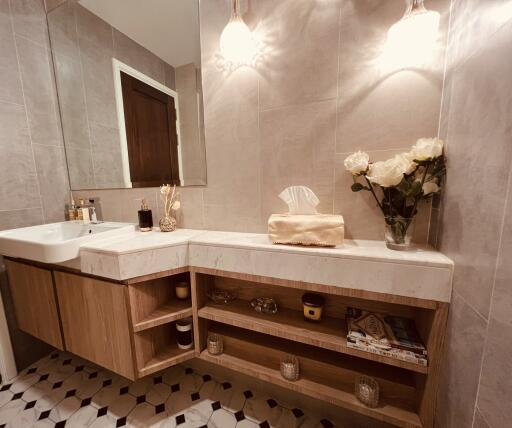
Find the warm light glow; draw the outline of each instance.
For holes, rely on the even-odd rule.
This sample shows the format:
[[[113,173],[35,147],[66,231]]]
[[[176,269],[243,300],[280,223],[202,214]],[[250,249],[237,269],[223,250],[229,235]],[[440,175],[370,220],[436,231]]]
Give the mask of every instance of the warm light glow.
[[[252,62],[256,53],[256,44],[251,31],[240,16],[236,14],[234,14],[227,25],[224,29],[220,38],[220,46],[221,52],[225,60],[233,64],[248,64]]]
[[[438,37],[440,17],[440,13],[433,11],[427,11],[423,5],[423,1],[419,0],[412,0],[410,5],[404,17],[390,28],[388,32],[385,54],[385,62],[391,66],[420,66],[431,60]]]

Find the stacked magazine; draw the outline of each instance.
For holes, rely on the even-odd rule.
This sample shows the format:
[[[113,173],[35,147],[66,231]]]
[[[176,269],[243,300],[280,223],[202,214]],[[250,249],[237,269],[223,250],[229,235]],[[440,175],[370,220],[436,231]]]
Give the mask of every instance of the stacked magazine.
[[[420,338],[414,322],[412,319],[371,312],[349,307],[347,311],[346,322],[347,320],[347,343],[348,347],[373,353],[427,366],[427,351]]]

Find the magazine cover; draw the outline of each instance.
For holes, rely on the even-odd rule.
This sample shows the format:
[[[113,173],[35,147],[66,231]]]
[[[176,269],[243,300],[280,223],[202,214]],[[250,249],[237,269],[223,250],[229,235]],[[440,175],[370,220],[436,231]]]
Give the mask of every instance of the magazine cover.
[[[375,313],[355,308],[347,308],[347,345],[350,347],[411,362],[418,363],[423,365],[427,365],[427,352],[417,331],[414,320],[380,313]]]

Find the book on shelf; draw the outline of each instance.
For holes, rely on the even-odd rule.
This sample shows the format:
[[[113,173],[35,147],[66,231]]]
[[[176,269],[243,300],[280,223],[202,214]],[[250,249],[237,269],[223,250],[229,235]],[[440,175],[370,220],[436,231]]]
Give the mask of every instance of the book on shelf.
[[[377,313],[349,307],[347,311],[346,322],[347,320],[347,346],[351,348],[362,350],[376,354],[390,357],[405,361],[419,364],[427,366],[427,350],[422,342],[415,325],[414,320],[382,313]]]

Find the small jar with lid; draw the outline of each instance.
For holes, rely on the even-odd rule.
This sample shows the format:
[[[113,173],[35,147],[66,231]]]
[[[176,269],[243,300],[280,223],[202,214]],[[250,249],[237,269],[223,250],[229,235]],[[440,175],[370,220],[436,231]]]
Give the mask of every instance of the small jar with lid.
[[[323,309],[325,301],[324,297],[318,294],[310,293],[305,293],[302,297],[303,308],[304,314],[304,318],[309,321],[317,322],[321,321]]]
[[[187,350],[193,348],[193,343],[192,318],[186,318],[176,322],[176,331],[177,329],[176,336],[177,344],[180,349]]]
[[[190,297],[190,286],[188,282],[184,281],[177,283],[175,287],[175,295],[178,300],[188,300]]]

